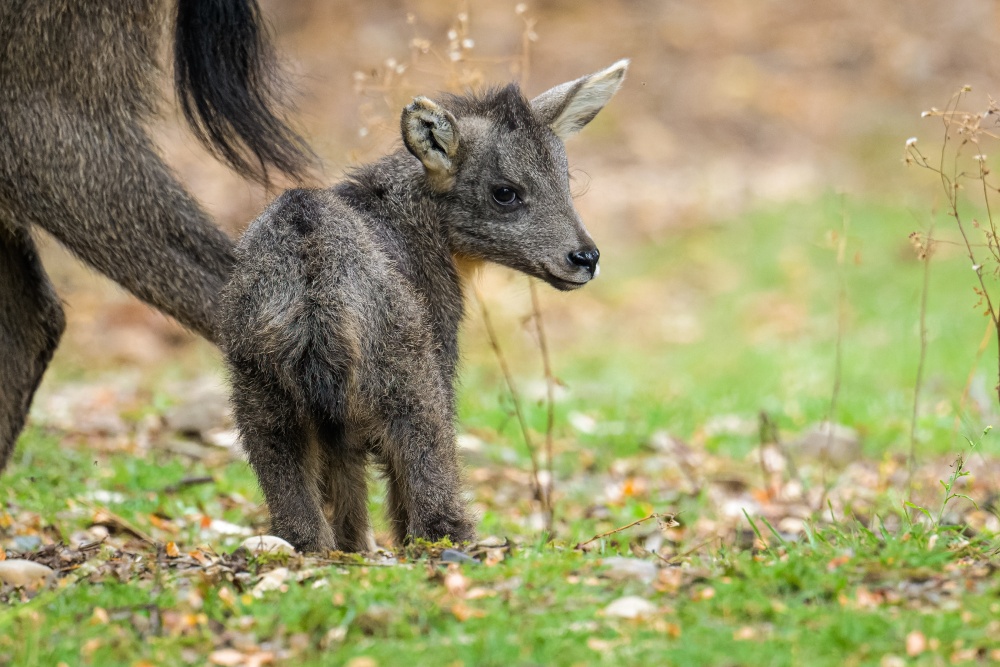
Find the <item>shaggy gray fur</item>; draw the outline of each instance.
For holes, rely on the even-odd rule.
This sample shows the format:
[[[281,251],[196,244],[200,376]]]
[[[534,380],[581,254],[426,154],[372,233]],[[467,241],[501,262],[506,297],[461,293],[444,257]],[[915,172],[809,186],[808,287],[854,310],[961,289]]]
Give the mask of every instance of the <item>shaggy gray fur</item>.
[[[164,26],[170,24],[166,4],[157,0],[1,0],[0,5],[0,472],[7,463],[26,417],[33,394],[65,328],[62,307],[40,263],[31,232],[34,225],[47,231],[83,260],[143,300],[214,341],[217,299],[233,261],[233,242],[212,224],[156,153],[144,127],[157,105],[158,52]],[[249,47],[264,50],[262,38],[254,32],[255,43],[247,46],[243,32],[233,30],[228,46],[243,69],[226,62],[196,60],[190,69],[218,84],[232,100],[252,99],[256,117],[236,119],[243,135],[221,138],[233,145],[260,146],[254,130],[266,119],[269,143],[280,123],[261,102],[267,62]],[[255,0],[216,0],[211,6],[220,11],[235,7],[238,26],[256,28]],[[213,37],[231,26],[195,24],[178,31],[178,44],[186,48],[204,41],[206,27]],[[185,6],[198,8],[203,0],[177,0]],[[185,91],[181,92],[200,101],[199,91]],[[256,78],[239,80],[248,71]],[[218,111],[216,125],[226,121]]]
[[[346,181],[327,190],[294,190],[285,193],[254,222],[238,244],[236,267],[223,293],[220,332],[233,384],[233,403],[242,441],[270,508],[273,532],[304,552],[331,549],[362,551],[371,548],[365,469],[370,461],[382,469],[388,485],[388,513],[398,544],[410,538],[472,540],[475,524],[461,499],[454,424],[457,334],[463,311],[462,265],[484,261],[506,265],[568,291],[586,284],[596,272],[598,252],[575,212],[571,199],[563,139],[588,123],[620,86],[627,65],[623,63],[557,88],[529,103],[514,85],[479,96],[447,97],[439,103],[419,97],[402,112],[401,127],[406,148],[353,172]]]

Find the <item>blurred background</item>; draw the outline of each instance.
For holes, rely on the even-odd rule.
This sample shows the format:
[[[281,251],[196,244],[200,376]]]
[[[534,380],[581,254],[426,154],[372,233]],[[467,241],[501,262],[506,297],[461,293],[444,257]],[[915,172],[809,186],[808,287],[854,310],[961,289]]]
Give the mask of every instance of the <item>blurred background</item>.
[[[854,198],[897,197],[932,181],[900,167],[903,140],[933,129],[919,119],[920,110],[943,105],[960,86],[970,84],[979,103],[994,89],[1000,8],[986,0],[853,3],[846,0],[806,5],[779,0],[751,3],[731,1],[636,0],[587,3],[553,0],[530,3],[519,16],[515,2],[371,1],[363,4],[334,0],[264,0],[263,6],[293,84],[288,96],[298,109],[291,116],[325,162],[319,183],[335,181],[345,168],[397,147],[395,115],[408,96],[456,86],[455,70],[471,70],[484,85],[524,78],[518,63],[527,29],[532,32],[527,89],[529,96],[625,57],[633,59],[628,83],[610,107],[570,147],[584,218],[603,243],[635,245],[665,243],[682,228],[735,218],[761,203],[803,201],[824,192],[844,193]],[[167,101],[166,120],[155,129],[164,152],[185,183],[225,228],[238,234],[271,196],[243,183],[201,150]],[[414,39],[429,40],[434,52],[423,56],[382,96],[377,89],[389,62],[410,66]],[[468,16],[468,37],[475,42],[461,63],[450,63],[447,36],[462,12]],[[925,200],[913,204],[922,215],[931,209]]]
[[[845,428],[837,461],[823,453],[823,464],[842,469],[862,455],[877,463],[878,484],[893,485],[912,442],[924,457],[950,454],[996,414],[996,356],[976,295],[934,174],[903,165],[904,141],[915,135],[930,154],[940,148],[941,124],[920,111],[945,105],[962,85],[972,85],[967,106],[985,110],[989,93],[1000,91],[995,59],[1000,50],[1000,6],[987,0],[828,2],[705,0],[539,0],[532,3],[410,0],[263,0],[290,81],[291,117],[325,162],[316,184],[332,183],[349,167],[397,148],[398,111],[414,95],[519,80],[529,96],[627,57],[633,60],[623,91],[568,147],[578,210],[602,250],[602,277],[587,289],[567,295],[539,289],[558,387],[557,473],[568,480],[581,470],[598,471],[617,486],[607,498],[637,497],[637,512],[674,502],[677,471],[626,487],[648,463],[615,463],[654,453],[669,468],[696,451],[720,457],[715,464],[691,458],[707,475],[740,477],[742,463],[759,455],[758,413],[765,410],[798,449],[789,456],[808,467],[817,424],[831,419]],[[103,380],[111,393],[84,393],[78,413],[96,414],[97,394],[119,414],[131,405],[175,406],[205,377],[223,382],[216,351],[79,265],[50,242],[46,264],[67,304],[70,326],[35,408],[37,424],[56,424],[71,383],[109,373],[128,382]],[[461,421],[471,462],[480,455],[526,465],[510,402],[476,309],[468,309]],[[240,181],[199,147],[168,101],[154,132],[164,154],[187,186],[227,231],[238,234],[274,195]],[[538,434],[545,430],[544,384],[525,277],[490,268],[479,281]],[[942,242],[933,256],[926,311],[927,355],[915,430],[910,430],[918,362],[923,265],[910,246],[909,233],[933,229]]]

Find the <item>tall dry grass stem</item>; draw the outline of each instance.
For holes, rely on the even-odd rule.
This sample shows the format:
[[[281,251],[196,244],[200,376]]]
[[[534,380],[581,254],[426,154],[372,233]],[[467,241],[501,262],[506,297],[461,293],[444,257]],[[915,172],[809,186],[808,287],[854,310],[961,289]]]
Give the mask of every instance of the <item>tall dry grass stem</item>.
[[[994,331],[1000,333],[1000,314],[995,305],[995,296],[987,286],[984,274],[984,264],[977,256],[976,248],[986,247],[987,253],[985,260],[993,263],[991,274],[996,278],[1000,273],[1000,239],[992,211],[991,197],[1000,191],[989,179],[990,173],[983,147],[984,140],[996,141],[1000,136],[996,131],[984,127],[984,120],[1000,118],[1000,106],[990,97],[987,109],[983,112],[964,111],[959,108],[972,88],[965,86],[953,96],[942,110],[932,108],[921,115],[940,120],[943,132],[940,151],[934,163],[919,148],[915,136],[906,141],[903,159],[905,164],[918,166],[936,174],[947,202],[948,213],[954,220],[978,283],[974,290],[981,304],[985,303],[984,314],[989,317]],[[975,219],[965,220],[962,194],[966,182],[979,183],[974,187],[981,195],[986,222]],[[1000,335],[998,335],[997,379],[996,392],[1000,401]],[[975,243],[970,236],[972,228],[980,230],[985,243]],[[972,170],[961,167],[970,159],[976,164]]]
[[[932,230],[926,234],[926,243],[921,242],[918,252],[918,258],[923,263],[922,282],[919,309],[919,351],[914,390],[909,437],[909,450],[907,474],[907,484],[908,494],[912,495],[912,488],[913,478],[916,466],[917,428],[920,402],[927,351],[928,335],[926,321],[927,306],[930,282],[930,266],[931,250],[933,246]]]

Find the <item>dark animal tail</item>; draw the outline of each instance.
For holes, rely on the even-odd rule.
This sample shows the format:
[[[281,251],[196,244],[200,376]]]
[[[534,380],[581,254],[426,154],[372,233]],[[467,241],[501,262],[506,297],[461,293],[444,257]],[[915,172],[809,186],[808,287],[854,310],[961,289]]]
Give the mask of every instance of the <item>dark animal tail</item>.
[[[175,30],[175,86],[183,113],[200,140],[241,175],[269,184],[268,168],[273,167],[293,177],[301,177],[315,159],[305,142],[273,112],[277,102],[272,85],[275,62],[256,0],[178,0]]]

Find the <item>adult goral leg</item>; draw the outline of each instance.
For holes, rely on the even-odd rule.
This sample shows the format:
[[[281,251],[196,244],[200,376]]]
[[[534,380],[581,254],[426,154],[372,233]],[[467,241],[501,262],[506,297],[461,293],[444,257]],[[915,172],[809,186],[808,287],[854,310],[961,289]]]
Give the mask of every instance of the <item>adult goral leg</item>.
[[[37,127],[22,109],[12,120],[8,140],[10,152],[0,159],[0,170],[15,186],[0,189],[0,195],[18,215],[19,225],[35,224],[47,230],[78,257],[144,301],[176,318],[179,322],[213,341],[219,293],[233,264],[233,242],[212,223],[155,152],[142,127],[131,124],[102,124],[81,114],[45,108],[47,123]],[[41,132],[46,141],[30,141]]]
[[[41,265],[35,246],[27,231],[13,228],[0,219],[0,472],[4,468],[14,449],[16,440],[24,425],[33,395],[56,348],[65,326],[64,314],[57,296]]]

